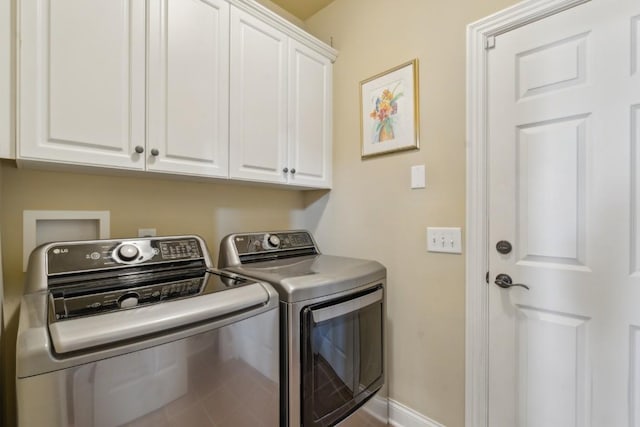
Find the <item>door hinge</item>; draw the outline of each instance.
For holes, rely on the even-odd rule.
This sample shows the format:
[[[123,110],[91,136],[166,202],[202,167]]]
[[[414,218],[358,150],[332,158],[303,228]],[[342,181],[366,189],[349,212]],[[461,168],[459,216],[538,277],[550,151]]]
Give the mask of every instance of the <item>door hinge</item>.
[[[495,36],[488,36],[485,40],[485,49],[487,50],[495,48],[496,44]]]

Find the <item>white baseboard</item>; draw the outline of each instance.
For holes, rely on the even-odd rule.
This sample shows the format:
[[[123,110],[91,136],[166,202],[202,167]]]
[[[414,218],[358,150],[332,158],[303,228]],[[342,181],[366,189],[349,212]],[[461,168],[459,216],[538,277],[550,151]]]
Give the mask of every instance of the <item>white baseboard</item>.
[[[375,418],[381,422],[386,423],[388,419],[388,401],[386,397],[381,397],[376,394],[367,402],[363,405],[362,409]]]
[[[389,425],[396,427],[445,427],[444,425],[423,415],[416,411],[396,401],[389,399],[388,401],[389,417]]]
[[[445,427],[443,424],[439,423],[408,407],[392,399],[389,399],[376,395],[363,405],[362,409],[372,416],[382,422],[388,422],[389,425],[395,427]]]

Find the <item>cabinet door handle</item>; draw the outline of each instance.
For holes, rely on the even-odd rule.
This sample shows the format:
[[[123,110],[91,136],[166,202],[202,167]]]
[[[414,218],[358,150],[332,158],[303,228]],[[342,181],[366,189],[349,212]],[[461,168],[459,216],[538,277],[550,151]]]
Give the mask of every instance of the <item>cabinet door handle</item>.
[[[284,167],[282,171],[285,173],[288,173],[289,171],[289,170],[286,166],[285,169]]]
[[[135,152],[139,154],[142,154],[144,151],[144,147],[143,147],[139,145],[135,147]]]
[[[154,156],[158,156],[159,154],[159,150],[154,148],[154,149],[151,150],[151,155]]]
[[[291,169],[291,174],[295,174],[296,173],[296,169],[294,168]]]

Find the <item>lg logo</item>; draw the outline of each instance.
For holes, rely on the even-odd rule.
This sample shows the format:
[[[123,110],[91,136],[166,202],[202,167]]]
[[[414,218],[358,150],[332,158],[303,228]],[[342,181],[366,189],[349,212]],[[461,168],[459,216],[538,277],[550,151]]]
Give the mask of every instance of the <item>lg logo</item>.
[[[57,255],[60,254],[65,254],[69,252],[69,249],[67,248],[55,248],[54,250],[53,248],[53,253]]]

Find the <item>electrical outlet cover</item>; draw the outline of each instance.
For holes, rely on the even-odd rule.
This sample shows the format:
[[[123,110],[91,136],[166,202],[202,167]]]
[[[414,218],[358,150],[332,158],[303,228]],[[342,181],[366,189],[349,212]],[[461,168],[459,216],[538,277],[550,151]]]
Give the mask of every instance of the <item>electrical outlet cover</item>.
[[[432,252],[437,252],[461,254],[462,252],[461,237],[461,228],[457,227],[427,227],[427,251]]]
[[[154,228],[142,228],[138,229],[138,237],[154,237],[158,234],[156,234],[156,229]]]

